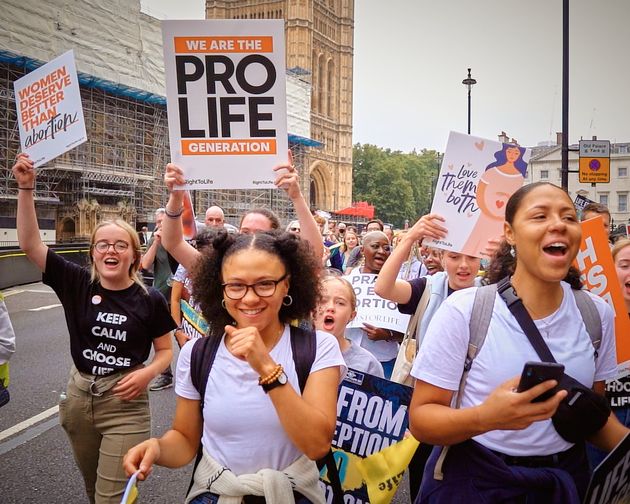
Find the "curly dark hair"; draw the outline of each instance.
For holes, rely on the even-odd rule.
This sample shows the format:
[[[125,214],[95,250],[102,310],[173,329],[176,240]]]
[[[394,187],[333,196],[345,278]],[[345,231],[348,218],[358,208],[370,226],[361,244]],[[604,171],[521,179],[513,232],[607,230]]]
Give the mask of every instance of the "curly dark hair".
[[[222,306],[223,294],[222,265],[227,258],[236,253],[247,250],[259,250],[277,256],[284,265],[290,278],[288,294],[294,299],[290,306],[282,306],[278,314],[281,322],[286,323],[295,319],[308,318],[319,300],[319,275],[321,267],[307,243],[294,234],[276,230],[249,234],[229,234],[224,230],[219,230],[211,246],[205,249],[193,268],[191,274],[193,286],[192,293],[210,327],[210,334],[222,333],[224,326],[235,322]]]
[[[497,283],[502,279],[513,274],[516,266],[517,258],[512,256],[511,249],[513,248],[504,240],[493,257],[483,280],[484,285]],[[522,187],[515,192],[509,199],[506,205],[505,220],[512,226],[514,218],[524,198],[535,189],[546,185],[560,189],[562,188],[547,182],[536,182]],[[575,267],[571,266],[564,280],[574,289],[582,289],[582,283],[580,279],[580,273]]]

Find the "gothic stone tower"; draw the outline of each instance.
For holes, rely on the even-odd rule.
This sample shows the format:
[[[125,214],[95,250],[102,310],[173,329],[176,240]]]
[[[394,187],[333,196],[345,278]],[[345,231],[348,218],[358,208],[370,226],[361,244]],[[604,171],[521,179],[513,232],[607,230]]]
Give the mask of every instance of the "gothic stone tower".
[[[286,20],[287,69],[310,72],[312,87],[311,112],[311,136],[325,145],[320,149],[310,149],[305,165],[309,168],[310,182],[310,202],[319,208],[333,211],[350,206],[352,197],[352,100],[354,0],[206,0],[206,17],[222,19],[259,19],[278,18]]]

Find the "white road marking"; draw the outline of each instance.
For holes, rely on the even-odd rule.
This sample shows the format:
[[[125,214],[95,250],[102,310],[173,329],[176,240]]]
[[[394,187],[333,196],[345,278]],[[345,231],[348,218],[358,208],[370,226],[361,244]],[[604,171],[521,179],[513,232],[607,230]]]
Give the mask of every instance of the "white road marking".
[[[5,298],[13,295],[18,294],[25,292],[25,290],[21,290],[17,289],[19,290],[14,290],[6,291],[2,294]]]
[[[28,311],[39,311],[51,309],[62,306],[61,304],[51,304],[53,305],[49,305],[36,308],[28,309]]]
[[[56,405],[40,413],[1,432],[0,433],[0,441],[16,434],[53,415],[57,414],[60,406]]]

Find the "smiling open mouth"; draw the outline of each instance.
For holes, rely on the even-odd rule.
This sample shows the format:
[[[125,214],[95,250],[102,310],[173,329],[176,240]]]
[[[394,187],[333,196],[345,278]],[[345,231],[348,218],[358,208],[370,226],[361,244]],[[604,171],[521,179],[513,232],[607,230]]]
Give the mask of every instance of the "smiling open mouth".
[[[543,247],[543,251],[548,254],[554,256],[561,257],[565,255],[568,248],[565,244],[561,243],[553,243],[545,247]]]

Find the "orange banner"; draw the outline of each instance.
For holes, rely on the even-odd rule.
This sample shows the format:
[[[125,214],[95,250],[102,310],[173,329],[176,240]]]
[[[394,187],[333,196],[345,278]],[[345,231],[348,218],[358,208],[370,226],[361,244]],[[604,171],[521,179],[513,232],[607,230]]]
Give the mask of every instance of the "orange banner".
[[[199,140],[183,139],[181,142],[182,155],[271,155],[276,154],[276,139],[256,139],[218,140],[203,139]]]
[[[198,37],[188,36],[186,37],[174,37],[175,54],[206,53],[204,54],[217,53],[273,53],[273,37],[269,36],[239,37]]]
[[[617,358],[618,365],[630,361],[630,322],[616,272],[607,236],[601,216],[582,222],[582,241],[576,260],[576,265],[582,274],[582,279],[588,289],[595,294],[603,298],[613,309],[615,313],[615,327]]]

